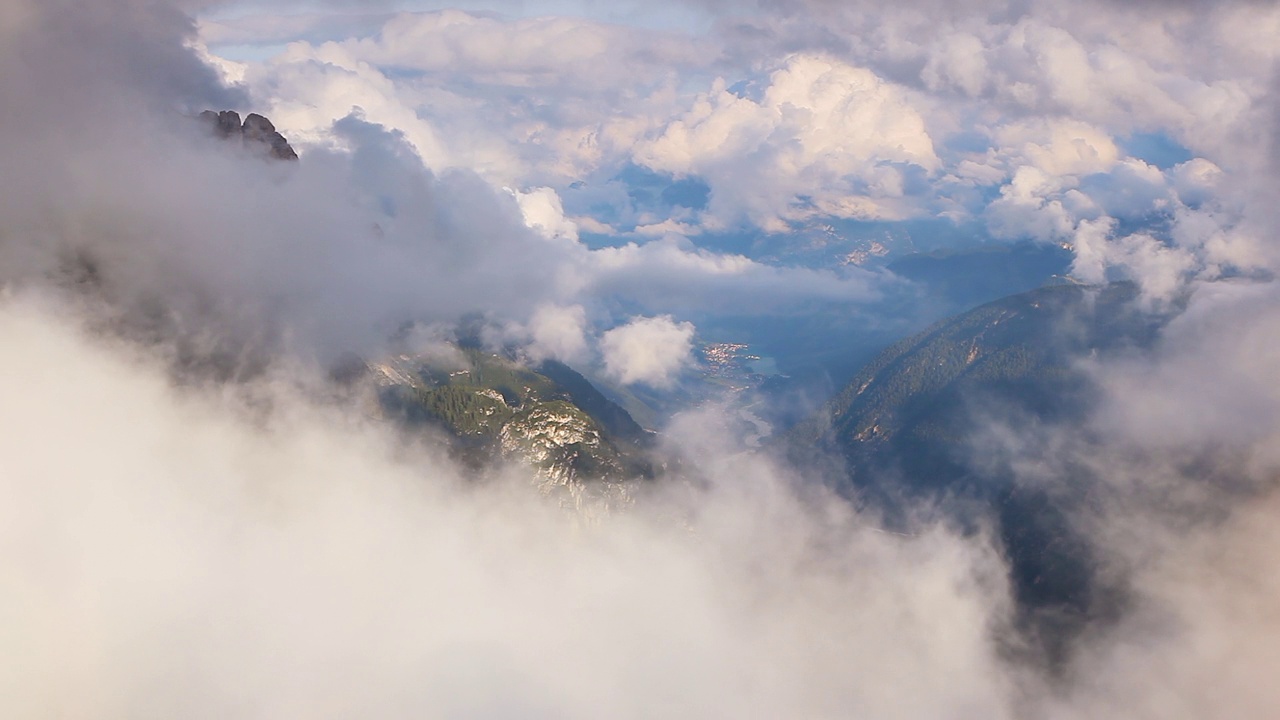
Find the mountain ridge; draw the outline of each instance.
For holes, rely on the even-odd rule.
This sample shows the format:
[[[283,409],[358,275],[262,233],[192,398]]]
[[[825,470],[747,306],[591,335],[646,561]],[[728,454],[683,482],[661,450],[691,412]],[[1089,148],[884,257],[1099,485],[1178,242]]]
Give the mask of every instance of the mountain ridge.
[[[1012,427],[1073,427],[1084,420],[1097,399],[1096,389],[1079,361],[1094,356],[1144,352],[1155,343],[1164,324],[1181,309],[1178,302],[1160,311],[1144,308],[1138,286],[1123,281],[1102,286],[1055,285],[1003,298],[948,318],[881,351],[815,416],[780,438],[777,446],[799,464],[814,456],[815,447],[838,459],[837,488],[884,512],[890,525],[908,526],[910,513],[924,505],[943,509],[964,527],[977,528],[990,521],[1008,562],[1021,622],[1051,658],[1064,658],[1067,644],[1090,622],[1112,616],[1123,599],[1123,588],[1110,584],[1102,574],[1102,563],[1073,519],[1090,503],[1090,488],[1098,481],[1083,470],[1050,485],[1024,482],[998,458],[986,454],[980,433],[1002,422]]]
[[[447,344],[448,351],[431,355],[402,354],[366,364],[377,390],[377,402],[383,414],[411,428],[428,426],[442,431],[450,438],[455,456],[471,466],[486,466],[498,459],[515,460],[533,467],[544,489],[559,487],[579,491],[587,482],[620,486],[635,478],[653,477],[653,467],[648,458],[654,435],[640,427],[623,408],[609,400],[583,376],[561,362],[546,361],[534,366],[476,347]]]

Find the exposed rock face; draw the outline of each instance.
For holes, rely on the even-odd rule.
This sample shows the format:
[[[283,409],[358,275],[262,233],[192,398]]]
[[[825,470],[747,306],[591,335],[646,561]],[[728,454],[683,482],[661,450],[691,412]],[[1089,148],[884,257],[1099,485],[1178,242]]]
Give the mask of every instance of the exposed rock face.
[[[452,439],[455,458],[480,468],[498,459],[514,460],[535,469],[539,490],[577,508],[594,503],[606,508],[630,502],[631,480],[654,476],[650,453],[651,434],[642,429],[624,409],[611,403],[583,377],[565,365],[548,363],[535,368],[515,360],[472,347],[450,346],[453,351],[436,356],[398,355],[367,364],[381,414],[408,427],[425,426],[444,430]]]
[[[283,160],[296,160],[298,156],[284,136],[279,133],[268,119],[261,115],[252,113],[245,117],[242,124],[239,114],[234,111],[217,112],[207,109],[198,116],[210,125],[217,136],[226,139],[238,138],[246,147],[261,149],[271,157]]]

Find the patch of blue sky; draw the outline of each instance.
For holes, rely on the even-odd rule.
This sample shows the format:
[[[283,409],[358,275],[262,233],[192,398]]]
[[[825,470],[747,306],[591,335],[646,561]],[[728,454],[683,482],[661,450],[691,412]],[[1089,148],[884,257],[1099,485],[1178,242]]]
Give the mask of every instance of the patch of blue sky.
[[[1157,132],[1155,133],[1135,133],[1119,140],[1119,145],[1125,153],[1163,170],[1192,159],[1194,155],[1189,149],[1182,145],[1165,133]]]
[[[626,234],[611,234],[582,231],[579,232],[579,241],[584,245],[590,249],[613,248],[622,247],[636,242],[636,237]]]
[[[758,104],[763,102],[764,96],[769,86],[768,78],[762,77],[760,78],[748,78],[740,80],[728,86],[726,91],[740,98],[750,100]]]
[[[567,213],[572,216],[585,216],[615,228],[620,235],[628,235],[636,230],[637,226],[669,219],[686,220],[691,214],[705,209],[710,201],[711,187],[698,177],[679,178],[667,173],[660,173],[629,162],[621,170],[611,174],[576,182],[560,191],[562,202]]]
[[[984,153],[993,147],[993,142],[987,133],[976,130],[966,130],[949,135],[945,138],[938,149],[939,153],[956,155],[976,153]]]
[[[636,205],[645,209],[661,211],[679,207],[695,210],[705,209],[709,201],[711,189],[707,183],[698,177],[677,178],[667,173],[659,173],[635,164],[629,164],[612,179],[625,184],[629,196]]]

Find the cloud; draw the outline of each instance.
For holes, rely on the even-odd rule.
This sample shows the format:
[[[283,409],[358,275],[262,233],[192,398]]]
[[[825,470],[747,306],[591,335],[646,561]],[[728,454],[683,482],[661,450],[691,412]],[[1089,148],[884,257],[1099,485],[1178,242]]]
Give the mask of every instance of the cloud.
[[[1058,180],[1033,167],[1020,167],[1009,183],[1000,188],[1000,197],[989,205],[985,211],[988,227],[996,238],[1020,238],[1029,237],[1046,242],[1069,237],[1076,228],[1076,218],[1067,205],[1092,211],[1092,204],[1079,192],[1072,190],[1058,197],[1063,189]]]
[[[652,31],[563,16],[547,16],[505,20],[454,10],[437,12],[399,14],[380,27],[376,37],[342,43],[355,55],[374,64],[432,73],[454,73],[458,67],[466,67],[474,82],[516,86],[575,86],[579,90],[614,90],[620,66],[635,74],[631,79],[666,75],[668,67],[702,60],[707,52],[678,34]]]
[[[488,313],[498,322],[528,323],[537,308],[583,306],[605,327],[618,298],[634,312],[695,312],[756,295],[763,286],[779,290],[779,308],[833,295],[851,303],[874,297],[872,277],[835,278],[814,285],[811,273],[779,271],[732,256],[659,246],[631,255],[591,250],[580,243],[553,190],[542,188],[512,195],[471,170],[428,170],[435,136],[394,112],[383,121],[410,127],[395,130],[356,112],[327,123],[322,144],[299,142],[304,157],[290,166],[265,164],[211,138],[174,103],[193,92],[190,108],[241,106],[244,96],[220,88],[216,72],[201,63],[196,50],[183,46],[193,27],[165,10],[128,3],[120,21],[85,29],[80,14],[33,9],[23,19],[31,39],[31,72],[0,77],[14,102],[0,112],[0,159],[8,169],[0,201],[6,220],[0,251],[0,280],[18,285],[43,284],[52,275],[69,285],[89,278],[103,323],[123,323],[145,338],[168,339],[176,335],[235,364],[255,364],[263,355],[286,351],[325,363],[349,353],[377,354],[391,334],[408,322],[447,322],[469,313]],[[350,75],[352,91],[367,92],[381,72],[360,64],[314,66],[317,71]],[[668,275],[693,288],[691,307],[671,309],[671,295],[647,282]],[[62,79],[71,75],[116,89],[111,93],[68,86]],[[83,54],[57,39],[88,32]],[[175,74],[162,77],[137,70],[152,62]],[[95,61],[96,44],[110,44],[113,55]],[[544,238],[530,224],[559,239]]]
[[[262,381],[250,394],[271,400],[266,416],[230,396],[175,389],[155,363],[84,338],[60,310],[11,299],[0,306],[0,338],[16,350],[0,358],[0,429],[7,470],[0,480],[0,561],[7,590],[0,601],[5,716],[114,718],[150,714],[329,715],[619,717],[730,712],[737,717],[869,712],[882,717],[925,717],[962,705],[1000,717],[1009,692],[986,629],[1000,623],[1002,582],[995,552],[937,527],[907,538],[879,533],[837,500],[810,501],[792,492],[773,468],[727,457],[701,490],[650,493],[629,510],[583,525],[516,477],[475,484],[430,448],[403,447],[370,423],[309,402],[288,389],[298,380]]]
[[[671,387],[680,372],[692,363],[692,342],[695,330],[691,322],[677,323],[669,315],[647,318],[637,318],[627,324],[605,332],[601,337],[600,346],[607,374],[623,384],[643,383],[656,387]]]
[[[1202,158],[1194,158],[1186,162],[1181,163],[1174,168],[1174,184],[1182,202],[1190,206],[1200,205],[1213,197],[1213,190],[1219,183],[1223,174],[1222,169],[1213,163]]]
[[[526,350],[534,360],[552,358],[568,363],[579,363],[585,361],[588,357],[589,348],[586,336],[587,322],[586,313],[583,307],[579,305],[564,307],[552,305],[543,305],[536,310],[530,320],[527,330],[531,340]]]
[[[470,311],[508,312],[554,291],[543,282],[566,257],[526,228],[514,201],[467,172],[431,175],[399,137],[353,117],[335,129],[354,149],[350,153],[313,150],[296,166],[272,166],[201,135],[202,127],[185,118],[142,115],[119,127],[104,119],[103,132],[122,134],[114,146],[86,148],[74,156],[75,167],[87,170],[74,180],[67,178],[69,155],[27,155],[27,148],[12,148],[10,168],[23,169],[29,201],[10,195],[10,242],[0,249],[8,261],[3,275],[8,281],[33,282],[78,256],[91,264],[100,296],[125,317],[193,335],[212,333],[226,341],[287,346],[322,358],[374,349],[397,327],[408,320],[448,320]],[[114,171],[128,166],[131,183],[115,182]],[[31,144],[81,142],[73,139],[31,138]],[[316,197],[333,198],[318,206]]]
[[[578,241],[578,226],[565,216],[563,206],[560,198],[553,188],[534,188],[527,192],[513,191],[527,225],[549,239],[562,239],[573,242]]]
[[[1280,309],[1272,282],[1193,282],[1185,310],[1172,320],[1148,350],[1086,360],[1082,365],[1099,385],[1097,409],[1082,422],[1052,429],[1025,427],[1013,431],[1012,468],[1025,487],[1054,488],[1090,486],[1089,499],[1072,520],[1099,556],[1102,576],[1124,589],[1123,611],[1101,632],[1081,643],[1068,673],[1069,689],[1046,716],[1068,718],[1120,714],[1131,717],[1193,717],[1204,707],[1224,707],[1243,717],[1266,717],[1278,698],[1274,689],[1252,684],[1254,673],[1269,665],[1267,648],[1277,629],[1263,618],[1275,608],[1277,573],[1264,558],[1276,550],[1278,537],[1262,519],[1276,510],[1280,403],[1267,378],[1280,346],[1274,340]]]
[[[1139,581],[1143,589],[1142,607],[1117,629],[1110,641],[1086,652],[1079,665],[1090,666],[1089,685],[1074,692],[1068,700],[1075,705],[1074,714],[1060,713],[1063,717],[1087,717],[1119,713],[1135,718],[1192,717],[1202,708],[1212,707],[1237,717],[1266,718],[1279,698],[1266,682],[1276,636],[1269,619],[1276,610],[1280,590],[1275,573],[1260,570],[1279,541],[1273,524],[1265,520],[1279,510],[1274,492],[1258,499],[1222,525],[1195,530],[1189,537],[1169,542],[1168,552],[1143,571]],[[1153,638],[1152,627],[1165,631]]]
[[[0,357],[0,445],[9,469],[0,480],[0,557],[8,590],[0,600],[6,715],[21,718],[60,714],[103,718],[230,711],[255,716],[306,713],[413,715],[434,714],[652,717],[651,709],[768,718],[798,711],[821,716],[933,717],[961,708],[989,717],[1197,717],[1204,706],[1227,707],[1240,717],[1266,717],[1276,698],[1267,673],[1275,599],[1273,493],[1193,532],[1126,503],[1096,539],[1139,568],[1133,578],[1136,608],[1121,624],[1085,642],[1063,683],[1049,689],[1025,666],[1002,657],[1010,607],[999,555],[983,540],[922,523],[908,536],[887,533],[835,497],[808,494],[796,477],[760,458],[726,451],[709,418],[687,415],[671,434],[697,462],[698,482],[642,494],[632,508],[582,524],[539,496],[517,476],[477,485],[429,448],[404,447],[377,427],[299,396],[297,378],[260,381],[247,395],[272,400],[269,414],[230,395],[174,387],[153,359],[85,337],[58,305],[23,297],[0,304],[0,337],[15,350]],[[1257,292],[1239,292],[1177,335],[1214,361],[1199,333],[1224,331],[1218,315],[1258,301]],[[1202,415],[1208,432],[1263,448],[1274,423],[1242,437]],[[1156,378],[1119,402],[1132,411],[1134,400],[1170,396]],[[1143,463],[1131,475],[1167,489],[1171,480]],[[1265,340],[1272,313],[1239,347]],[[1121,446],[1143,422],[1121,417]],[[1199,393],[1204,401],[1231,408],[1234,396]],[[1239,368],[1229,365],[1208,377],[1231,378]]]
[[[1170,324],[1163,337],[1159,353],[1153,358],[1118,363],[1103,374],[1108,401],[1101,417],[1105,426],[1137,445],[1162,452],[1193,452],[1222,446],[1255,447],[1256,459],[1267,463],[1258,474],[1264,477],[1268,467],[1280,459],[1270,448],[1272,436],[1280,426],[1280,397],[1264,378],[1280,347],[1270,336],[1280,322],[1280,298],[1271,283],[1217,282],[1193,285],[1195,293],[1187,310]]]
[[[653,122],[649,115],[655,103],[668,103],[677,78],[673,67],[709,64],[715,57],[714,47],[691,43],[684,33],[639,29],[593,20],[563,17],[501,18],[492,15],[448,10],[432,12],[400,13],[382,19],[374,30],[354,19],[350,36],[339,40],[311,40],[314,32],[301,30],[284,49],[263,63],[251,63],[245,82],[283,127],[308,141],[323,142],[327,125],[359,107],[370,120],[403,129],[434,169],[465,167],[479,172],[497,184],[520,188],[575,181],[596,169],[602,160],[615,162]],[[293,19],[247,16],[231,23],[251,35],[254,27],[290,26]],[[224,21],[202,24],[204,42],[214,47],[229,32]],[[261,31],[272,42],[283,41],[277,30]],[[600,113],[602,106],[613,109],[605,118]]]
[[[1034,167],[1051,176],[1073,175],[1078,176],[1109,172],[1119,159],[1119,151],[1111,136],[1094,126],[1072,120],[1051,120],[1031,123],[1015,123],[1001,127],[995,134],[994,139],[1007,164],[1017,167]]]
[[[419,116],[403,98],[401,89],[382,71],[335,48],[323,49],[313,52],[301,44],[294,44],[267,66],[250,65],[243,75],[248,86],[267,85],[268,89],[258,91],[263,109],[300,144],[326,145],[342,139],[333,137],[332,128],[334,123],[354,113],[372,122],[392,128],[400,132],[428,168],[443,169],[457,166],[456,154],[442,139],[433,123]]]
[[[1244,148],[1256,143],[1273,49],[1264,31],[1280,24],[1280,13],[1267,4],[1162,4],[1160,24],[1149,23],[1148,12],[1109,2],[1067,7],[1041,2],[914,3],[895,9],[864,2],[834,3],[717,4],[722,21],[690,31],[639,29],[583,17],[538,16],[538,6],[521,8],[516,18],[477,12],[447,11],[352,18],[347,39],[330,15],[275,22],[266,14],[205,22],[206,37],[280,43],[294,26],[295,42],[268,61],[247,63],[246,87],[282,126],[307,143],[341,144],[329,127],[358,105],[366,119],[400,130],[430,168],[466,167],[500,188],[549,188],[566,199],[572,189],[584,202],[571,222],[594,233],[683,234],[697,244],[729,227],[781,233],[830,218],[889,220],[939,215],[962,223],[984,219],[993,238],[1070,242],[1080,223],[1113,218],[1169,243],[1157,226],[1171,216],[1190,220],[1187,209],[1214,206],[1231,188],[1203,183],[1176,198],[1173,177],[1123,155],[1124,140],[1136,133],[1160,134],[1233,178],[1257,160]],[[1236,231],[1240,208],[1220,205],[1196,218],[1194,233],[1213,246],[1190,249],[1209,274],[1258,262],[1257,244]],[[618,173],[633,162],[710,188],[707,208],[642,208]]]
[[[720,254],[697,248],[686,238],[670,235],[641,245],[631,243],[615,248],[602,248],[585,257],[589,264],[574,280],[594,295],[613,293],[635,300],[658,312],[686,314],[791,314],[817,306],[848,306],[874,302],[894,286],[892,277],[854,267],[831,270],[779,267],[755,261],[740,255]]]
[[[122,108],[135,104],[151,109],[198,106],[211,101],[234,102],[243,96],[221,86],[216,73],[201,62],[182,42],[195,38],[195,22],[176,5],[128,1],[83,8],[72,2],[36,3],[18,0],[7,3],[0,29],[5,46],[0,56],[9,69],[0,75],[0,85],[6,97],[25,99],[22,103],[7,103],[3,117],[56,127],[90,123],[97,119],[76,115],[91,103],[112,103]],[[108,88],[101,80],[111,78],[115,84]],[[76,52],[62,52],[73,44]]]
[[[771,74],[759,101],[733,93],[718,79],[709,92],[698,97],[689,111],[666,126],[655,139],[636,148],[635,160],[656,170],[701,177],[711,186],[710,210],[722,224],[733,224],[745,218],[768,230],[783,230],[785,220],[812,215],[870,218],[895,217],[906,215],[902,171],[894,163],[913,165],[927,172],[939,164],[923,121],[905,93],[868,70],[818,55],[796,54]]]
[[[738,224],[777,232],[822,217],[892,219],[940,215],[962,221],[1016,214],[992,225],[997,237],[1061,238],[1071,233],[1063,226],[1113,213],[1123,221],[1176,211],[1162,187],[1145,185],[1116,144],[1134,133],[1159,133],[1230,173],[1251,160],[1242,138],[1260,124],[1258,102],[1276,53],[1265,30],[1280,26],[1280,13],[1266,3],[1168,3],[1160,6],[1162,23],[1150,23],[1148,12],[1111,2],[1063,7],[1045,2],[912,3],[895,9],[868,3],[729,3],[713,4],[722,21],[687,32],[641,30],[582,17],[552,17],[556,7],[521,7],[518,19],[474,12],[405,13],[380,19],[376,32],[367,19],[352,19],[350,40],[329,25],[318,35],[316,15],[296,30],[298,43],[248,76],[249,87],[267,104],[283,93],[290,99],[270,108],[302,137],[325,143],[328,124],[360,104],[369,119],[403,129],[431,167],[467,166],[500,187],[551,187],[563,196],[571,185],[606,181],[633,160],[711,185],[711,207],[698,212],[674,208],[638,217],[625,194],[596,198],[591,217],[574,218],[577,225],[605,230],[617,216],[653,235],[661,228],[697,237]],[[988,207],[997,197],[981,188],[1012,177],[1028,164],[1048,174],[1068,197],[1039,196],[1029,207]],[[246,42],[259,24],[266,43],[284,40],[267,17],[241,19]],[[990,151],[959,151],[975,129],[989,137]],[[1126,176],[1077,187],[1083,176],[1114,171]],[[1108,203],[1109,188],[1118,188],[1125,202]],[[1220,228],[1234,219],[1219,213]]]

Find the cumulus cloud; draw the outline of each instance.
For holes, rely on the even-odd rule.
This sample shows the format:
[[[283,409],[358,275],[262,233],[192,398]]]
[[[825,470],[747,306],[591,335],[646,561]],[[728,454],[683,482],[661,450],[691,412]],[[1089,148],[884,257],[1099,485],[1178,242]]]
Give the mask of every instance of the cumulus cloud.
[[[711,63],[716,50],[673,31],[641,30],[600,21],[563,17],[501,18],[488,14],[446,10],[384,16],[374,29],[353,21],[351,35],[339,40],[321,40],[303,29],[286,48],[265,62],[249,64],[244,75],[247,86],[282,125],[307,141],[324,142],[327,125],[358,107],[373,121],[402,128],[433,168],[468,167],[500,185],[526,187],[575,181],[626,152],[654,121],[649,115],[655,105],[670,104],[677,79],[675,67]],[[277,26],[291,24],[268,15],[252,15],[236,20],[203,24],[202,40],[217,51],[220,42],[253,38],[255,25],[264,25],[259,43],[280,41]],[[613,109],[602,119],[601,107]]]
[[[549,239],[562,239],[570,241],[578,241],[578,226],[565,216],[561,199],[554,189],[544,187],[533,189],[527,192],[513,191],[527,225]]]
[[[786,220],[813,215],[870,218],[895,218],[908,214],[903,164],[928,172],[939,164],[923,121],[905,93],[871,71],[818,55],[796,54],[770,75],[762,96],[758,101],[730,92],[723,80],[717,80],[709,92],[696,99],[690,111],[666,126],[653,141],[637,147],[636,160],[652,168],[682,175],[699,175],[711,185],[711,210],[721,223],[734,223],[745,217],[768,230],[784,229]]]
[[[437,12],[399,14],[387,21],[373,38],[344,41],[354,55],[376,64],[430,72],[452,73],[465,66],[476,82],[518,86],[574,85],[579,90],[615,90],[620,65],[641,76],[665,75],[671,67],[702,59],[707,52],[678,34],[653,31],[565,16],[545,16],[505,20],[456,10],[445,10]]]
[[[1221,180],[1222,174],[1222,169],[1213,163],[1203,158],[1194,158],[1175,167],[1174,172],[1174,185],[1183,203],[1190,206],[1200,205],[1214,196],[1213,190]]]
[[[1112,137],[1098,128],[1078,121],[1064,120],[1052,120],[1033,123],[1017,123],[1001,127],[995,134],[994,139],[1005,158],[1005,162],[1016,167],[1034,167],[1051,176],[1073,175],[1078,176],[1109,171],[1119,158],[1119,152]]]
[[[552,358],[568,363],[578,363],[587,359],[589,348],[586,336],[587,322],[586,313],[583,307],[579,305],[564,307],[553,305],[545,305],[538,308],[530,319],[527,330],[531,340],[526,350],[534,360]]]
[[[622,384],[643,383],[656,387],[669,387],[674,383],[680,372],[692,362],[692,343],[695,327],[689,322],[677,323],[669,315],[635,319],[625,325],[609,330],[601,336],[600,345],[606,372]]]

